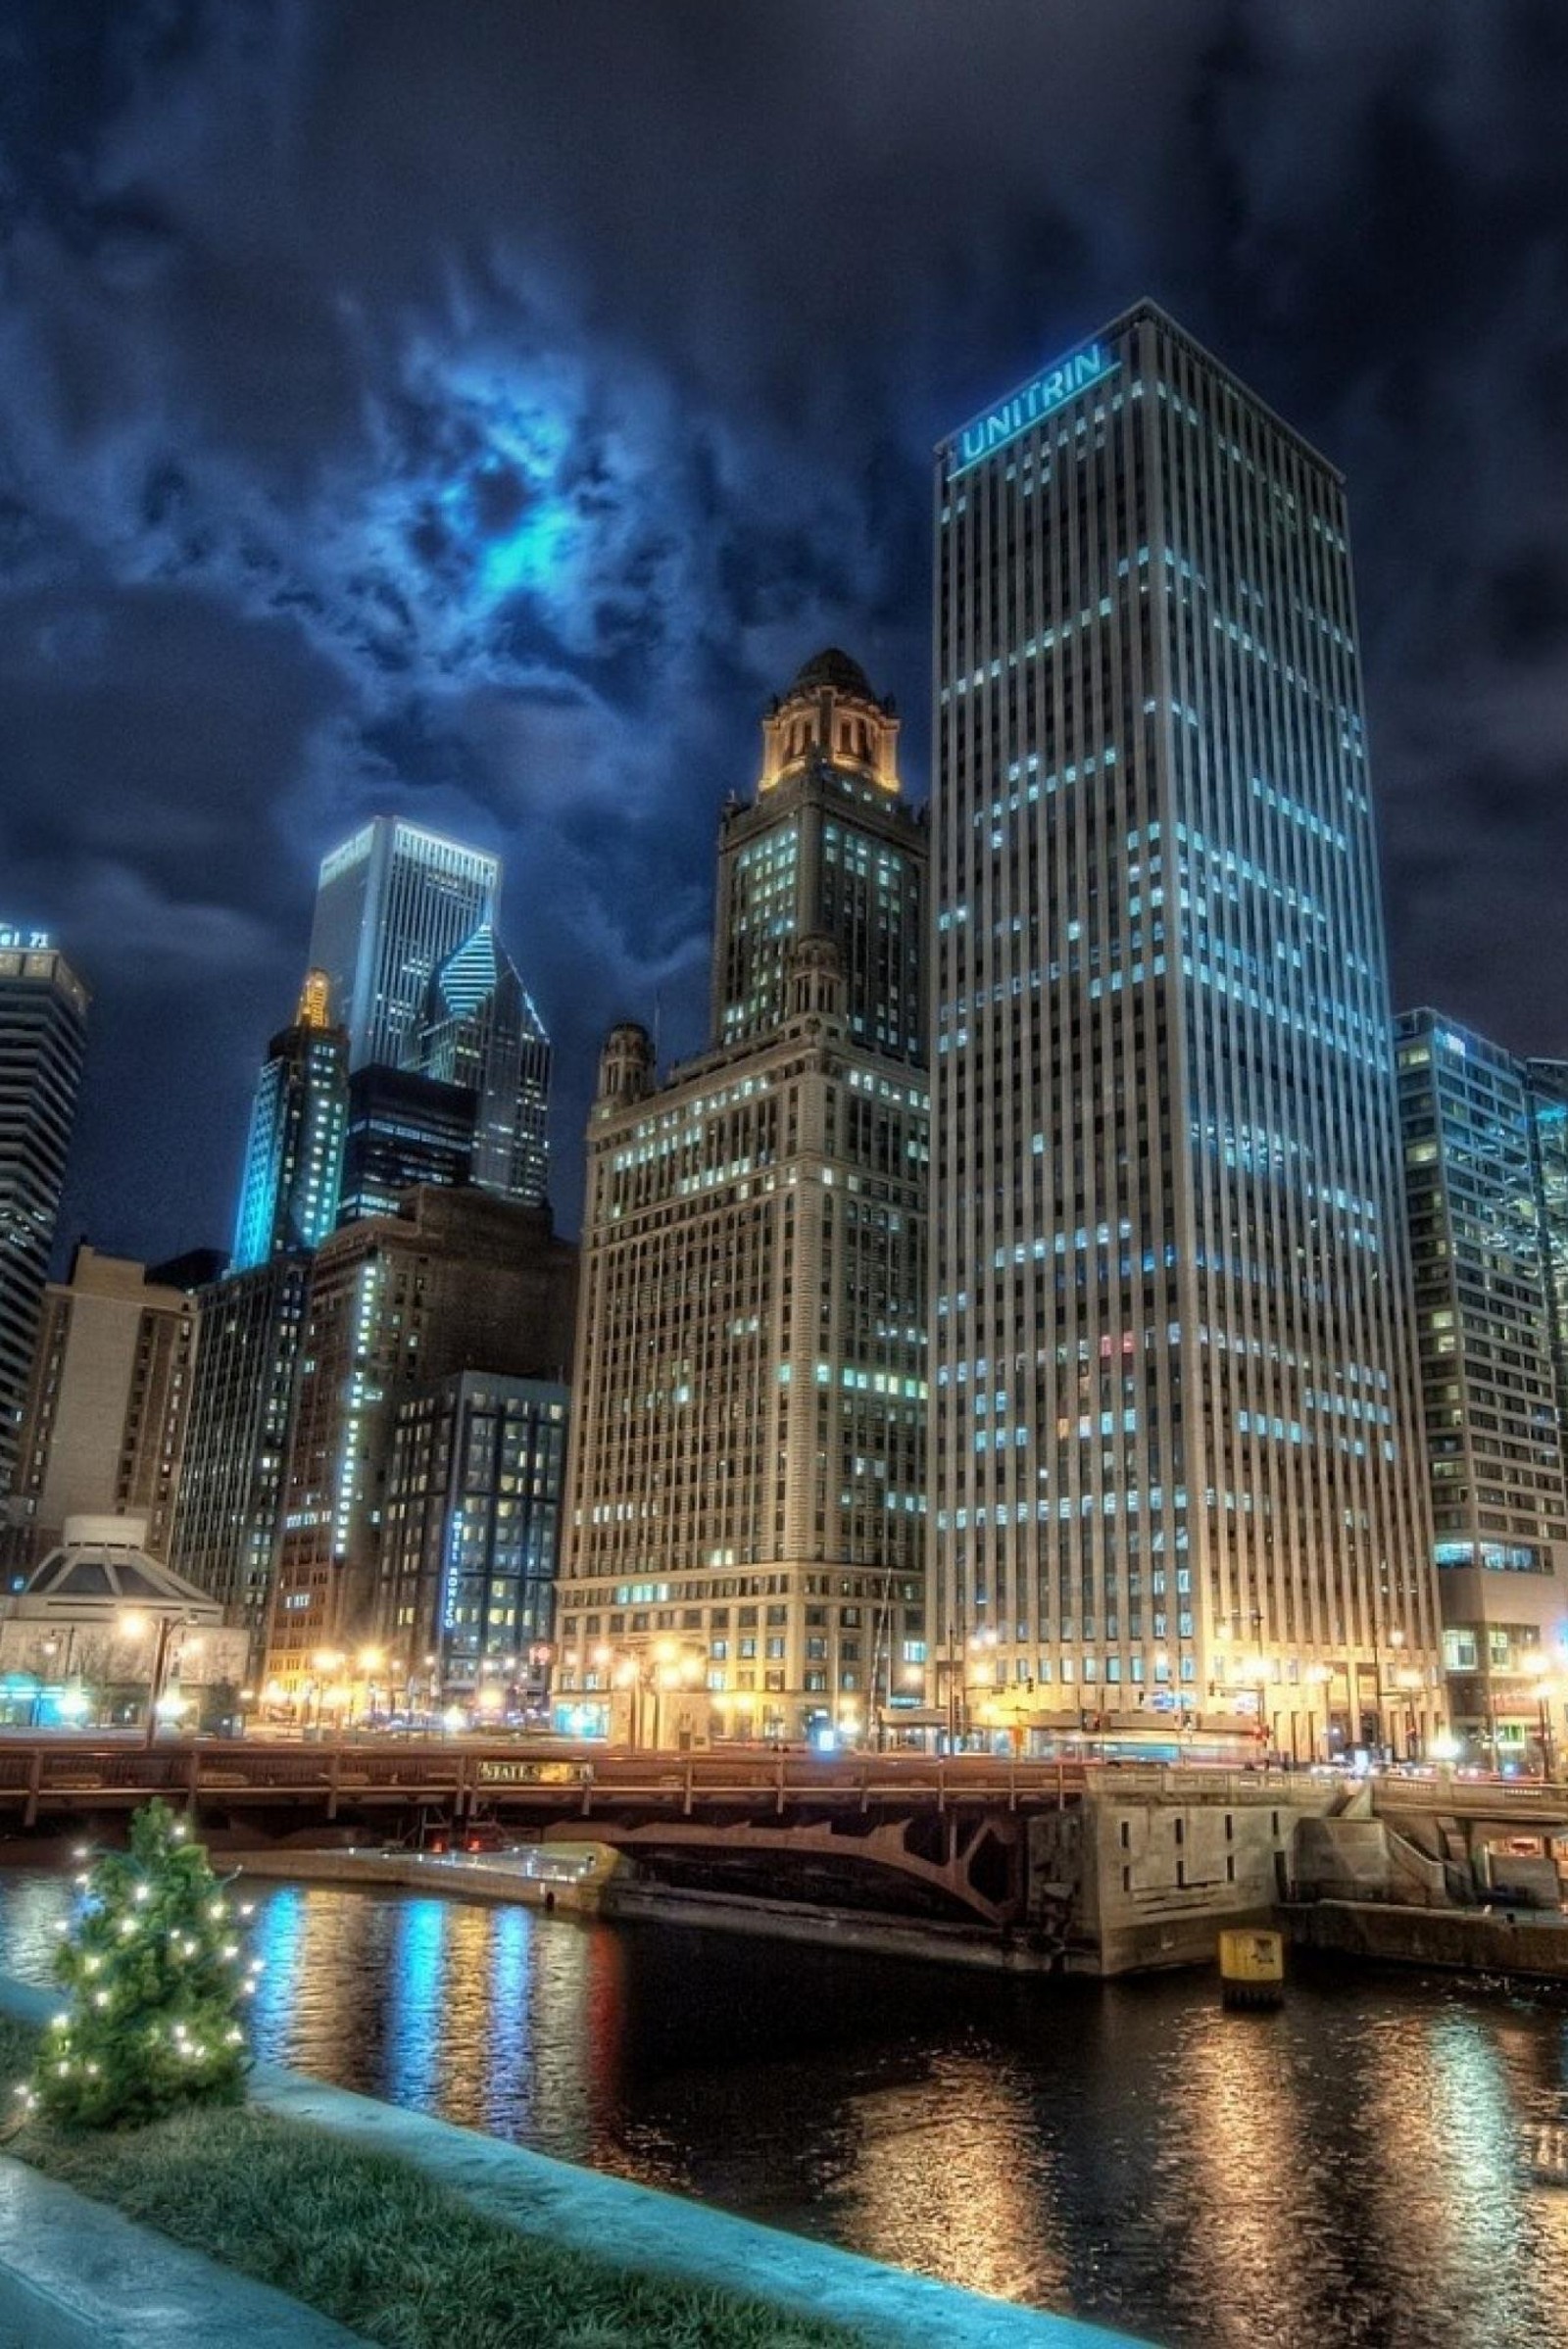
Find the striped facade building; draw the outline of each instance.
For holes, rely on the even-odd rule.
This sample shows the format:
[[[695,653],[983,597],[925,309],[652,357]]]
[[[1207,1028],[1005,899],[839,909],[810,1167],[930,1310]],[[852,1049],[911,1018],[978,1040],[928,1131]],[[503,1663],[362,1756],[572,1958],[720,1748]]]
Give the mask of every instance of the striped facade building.
[[[1437,1613],[1417,1408],[1385,954],[1344,486],[1331,466],[1172,320],[1147,302],[937,450],[932,1598],[939,1666],[988,1717],[1020,1731],[1140,1712],[1253,1727],[1295,1755],[1394,1739],[1396,1693],[1424,1737],[1443,1717]]]

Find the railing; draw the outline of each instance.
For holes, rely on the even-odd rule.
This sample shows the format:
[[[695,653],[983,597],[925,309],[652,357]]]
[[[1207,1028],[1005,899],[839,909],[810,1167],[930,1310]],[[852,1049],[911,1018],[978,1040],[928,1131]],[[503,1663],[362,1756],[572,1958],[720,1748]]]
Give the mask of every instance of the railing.
[[[84,1795],[116,1807],[162,1792],[176,1800],[320,1802],[332,1818],[341,1803],[421,1801],[468,1810],[477,1801],[507,1812],[526,1807],[590,1814],[612,1804],[669,1806],[804,1808],[1057,1807],[1093,1792],[1108,1798],[1298,1803],[1364,1782],[1377,1805],[1505,1813],[1546,1805],[1568,1814],[1568,1790],[1530,1781],[1492,1782],[1385,1775],[1360,1782],[1260,1768],[1243,1771],[1167,1764],[1039,1761],[985,1754],[940,1756],[895,1753],[830,1757],[729,1745],[679,1754],[580,1747],[531,1757],[516,1745],[224,1742],[172,1742],[155,1747],[53,1737],[0,1740],[0,1811],[23,1805],[29,1825],[41,1806],[63,1811]]]

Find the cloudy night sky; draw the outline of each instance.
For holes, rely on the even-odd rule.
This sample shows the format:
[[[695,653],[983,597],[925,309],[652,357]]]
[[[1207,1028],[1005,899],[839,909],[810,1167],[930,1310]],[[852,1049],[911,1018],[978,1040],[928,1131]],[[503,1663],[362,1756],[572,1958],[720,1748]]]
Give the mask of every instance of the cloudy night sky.
[[[907,782],[927,791],[929,460],[934,439],[1146,292],[1163,303],[1348,473],[1397,1001],[1434,1001],[1517,1048],[1568,1054],[1568,10],[1551,0],[0,0],[0,917],[52,928],[95,989],[90,1069],[62,1236],[148,1256],[227,1240],[251,1086],[267,1037],[293,1009],[319,854],[370,811],[400,811],[503,854],[503,929],[556,1039],[557,1214],[578,1228],[582,1128],[603,1028],[658,1009],[665,1058],[702,1045],[716,810],[756,779],[760,708],[820,644],[843,643],[905,710]]]

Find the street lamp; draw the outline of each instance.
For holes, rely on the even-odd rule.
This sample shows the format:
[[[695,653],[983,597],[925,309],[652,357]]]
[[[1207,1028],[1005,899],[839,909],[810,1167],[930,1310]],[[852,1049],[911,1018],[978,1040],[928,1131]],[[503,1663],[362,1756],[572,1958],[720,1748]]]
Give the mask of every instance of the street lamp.
[[[166,1674],[172,1638],[176,1629],[186,1629],[196,1619],[187,1613],[165,1613],[159,1617],[144,1737],[144,1748],[151,1749],[156,1740],[160,1713],[166,1702]],[[148,1616],[139,1609],[122,1611],[117,1620],[117,1629],[130,1640],[144,1638],[149,1628]],[[200,1639],[188,1638],[181,1641],[180,1655],[200,1647]]]
[[[312,1660],[316,1677],[306,1684],[302,1714],[302,1736],[309,1730],[311,1700],[314,1695],[316,1727],[318,1735],[322,1724],[322,1717],[330,1692],[326,1685],[327,1677],[341,1669],[346,1660],[341,1652],[326,1647],[316,1652]]]
[[[1554,1688],[1552,1680],[1544,1675],[1532,1685],[1538,1707],[1539,1735],[1543,1757],[1543,1777],[1549,1780],[1553,1775],[1554,1759],[1550,1708]]]
[[[994,1660],[989,1675],[970,1681],[966,1664],[959,1688],[959,1730],[967,1737],[970,1723],[969,1696],[971,1688],[996,1688],[997,1668]],[[966,1652],[979,1659],[994,1651],[999,1643],[999,1631],[993,1626],[987,1626],[971,1635],[966,1644]],[[950,1732],[950,1749],[956,1741]]]
[[[1325,1712],[1327,1703],[1326,1690],[1333,1676],[1331,1666],[1318,1663],[1307,1667],[1304,1678],[1310,1688],[1324,1694]],[[1308,1737],[1311,1761],[1315,1764],[1320,1758],[1316,1712],[1309,1700],[1307,1712]]]

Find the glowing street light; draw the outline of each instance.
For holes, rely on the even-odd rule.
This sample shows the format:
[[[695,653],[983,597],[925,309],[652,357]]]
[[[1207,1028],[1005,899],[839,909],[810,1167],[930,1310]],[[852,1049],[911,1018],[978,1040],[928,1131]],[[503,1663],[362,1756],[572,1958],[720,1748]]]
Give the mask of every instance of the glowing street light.
[[[160,1718],[174,1718],[189,1707],[180,1699],[166,1705],[166,1681],[172,1638],[177,1629],[188,1633],[180,1644],[179,1656],[201,1649],[201,1637],[190,1634],[188,1628],[194,1619],[187,1613],[169,1612],[159,1615],[152,1672],[150,1676],[144,1744],[150,1750],[156,1739]],[[121,1636],[134,1642],[143,1639],[151,1626],[151,1619],[143,1609],[131,1608],[119,1611],[115,1627]]]

